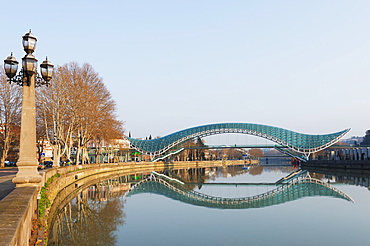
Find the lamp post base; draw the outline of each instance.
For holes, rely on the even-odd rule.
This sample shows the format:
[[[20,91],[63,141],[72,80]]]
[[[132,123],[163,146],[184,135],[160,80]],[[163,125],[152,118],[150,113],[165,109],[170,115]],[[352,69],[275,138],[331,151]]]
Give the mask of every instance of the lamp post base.
[[[37,166],[18,166],[18,171],[17,176],[12,179],[12,182],[16,184],[16,187],[35,186],[40,186],[41,184],[42,178],[38,172],[37,170]]]

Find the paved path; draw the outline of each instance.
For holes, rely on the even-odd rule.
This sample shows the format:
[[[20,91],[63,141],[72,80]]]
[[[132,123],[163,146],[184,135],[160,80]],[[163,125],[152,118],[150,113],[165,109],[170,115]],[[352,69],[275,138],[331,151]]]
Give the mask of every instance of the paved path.
[[[16,174],[18,169],[15,167],[13,168],[8,168],[0,169],[0,200],[1,200],[11,192],[15,189],[15,185],[16,184],[12,183],[12,178],[15,177]]]
[[[0,177],[12,175],[15,175],[17,173],[18,169],[17,167],[10,167],[12,168],[8,168],[0,169]]]
[[[10,178],[9,180],[8,180],[4,182],[0,183],[0,200],[1,200],[5,197],[11,192],[15,189],[15,185]]]

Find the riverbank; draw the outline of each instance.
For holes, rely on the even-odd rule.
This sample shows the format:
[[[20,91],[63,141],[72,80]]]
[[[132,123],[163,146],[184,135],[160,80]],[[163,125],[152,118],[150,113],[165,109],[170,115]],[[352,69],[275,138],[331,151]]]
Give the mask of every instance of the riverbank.
[[[370,160],[310,160],[301,164],[302,169],[312,168],[331,169],[341,169],[362,170],[370,170]]]

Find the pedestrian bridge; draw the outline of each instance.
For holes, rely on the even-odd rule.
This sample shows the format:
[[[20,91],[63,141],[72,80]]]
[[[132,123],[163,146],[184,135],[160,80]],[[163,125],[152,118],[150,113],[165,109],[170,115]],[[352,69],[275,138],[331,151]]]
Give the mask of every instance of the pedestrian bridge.
[[[320,180],[311,178],[307,175],[297,179],[291,180],[286,183],[277,186],[277,188],[261,194],[249,197],[237,198],[227,198],[211,196],[187,189],[184,183],[180,181],[158,173],[152,172],[149,177],[135,184],[124,196],[127,197],[141,193],[152,193],[162,195],[175,200],[198,206],[202,206],[211,208],[228,209],[235,209],[258,208],[276,205],[306,197],[317,196],[327,196],[339,198],[353,202],[353,199],[346,194],[335,187]]]
[[[176,154],[181,151],[181,144],[189,140],[218,134],[233,133],[247,134],[267,139],[276,143],[285,148],[303,155],[308,158],[310,154],[324,149],[334,144],[347,133],[351,130],[347,129],[335,133],[320,135],[312,135],[300,133],[277,127],[265,125],[249,123],[218,123],[216,124],[212,124],[199,126],[179,131],[157,139],[144,140],[127,137],[130,143],[131,148],[135,149],[142,153],[149,155],[153,159],[156,157],[169,155],[169,153],[174,153]]]

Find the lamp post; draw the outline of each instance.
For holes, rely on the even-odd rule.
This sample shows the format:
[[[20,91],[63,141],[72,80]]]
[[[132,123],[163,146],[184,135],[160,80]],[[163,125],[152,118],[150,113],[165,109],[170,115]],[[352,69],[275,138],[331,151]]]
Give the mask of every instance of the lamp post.
[[[17,187],[28,186],[38,186],[42,179],[38,171],[38,162],[36,158],[36,119],[35,96],[35,87],[44,85],[48,86],[53,74],[53,69],[54,65],[50,63],[47,59],[40,65],[41,77],[36,70],[37,64],[37,60],[32,54],[36,47],[37,38],[30,31],[23,36],[22,44],[26,54],[22,59],[22,67],[18,75],[16,75],[18,68],[18,61],[11,55],[4,60],[4,69],[10,83],[15,83],[18,85],[23,87],[21,125],[20,141],[19,158],[17,164],[18,168],[18,172],[12,181],[16,184]]]

